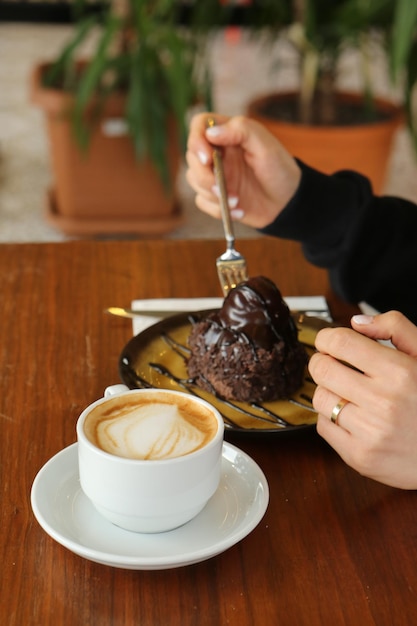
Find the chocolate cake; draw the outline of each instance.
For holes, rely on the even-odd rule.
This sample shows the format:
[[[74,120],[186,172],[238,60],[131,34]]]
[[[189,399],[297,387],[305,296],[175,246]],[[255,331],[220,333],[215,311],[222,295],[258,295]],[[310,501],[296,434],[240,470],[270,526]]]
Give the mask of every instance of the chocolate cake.
[[[198,386],[225,399],[252,402],[270,401],[287,398],[301,386],[308,354],[298,340],[298,332],[289,310],[276,285],[267,278],[260,276],[245,281],[229,292],[221,309],[208,315],[194,324],[189,337],[190,356],[188,362],[188,374]]]

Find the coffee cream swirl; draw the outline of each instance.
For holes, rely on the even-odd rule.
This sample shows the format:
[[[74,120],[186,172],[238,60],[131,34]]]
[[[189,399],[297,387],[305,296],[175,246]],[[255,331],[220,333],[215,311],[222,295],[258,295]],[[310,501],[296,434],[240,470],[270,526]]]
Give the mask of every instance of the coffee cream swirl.
[[[215,434],[217,426],[213,417],[201,419],[201,415],[187,414],[183,409],[173,404],[153,402],[136,405],[129,405],[117,404],[104,414],[93,416],[86,423],[85,431],[89,439],[100,448],[109,453],[122,457],[134,459],[153,460],[171,459],[189,454],[204,446]]]

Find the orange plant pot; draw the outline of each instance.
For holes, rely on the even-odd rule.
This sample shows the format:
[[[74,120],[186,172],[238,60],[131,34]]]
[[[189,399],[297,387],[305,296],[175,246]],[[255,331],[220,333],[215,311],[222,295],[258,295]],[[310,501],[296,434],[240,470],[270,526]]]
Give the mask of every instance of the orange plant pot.
[[[278,138],[291,154],[313,167],[329,175],[341,169],[351,169],[359,172],[368,177],[376,194],[382,193],[396,130],[403,124],[403,113],[400,107],[381,99],[375,99],[376,107],[388,116],[382,121],[350,126],[317,126],[292,123],[269,118],[262,114],[265,105],[284,99],[293,99],[297,96],[295,92],[273,94],[253,100],[248,106],[248,115],[260,122],[273,134]],[[339,93],[338,98],[340,102],[361,103],[361,96],[347,93]]]
[[[167,232],[179,225],[181,219],[174,192],[166,192],[155,167],[149,160],[139,161],[135,157],[132,140],[125,134],[113,134],[107,130],[123,121],[125,100],[120,93],[109,99],[103,111],[103,118],[93,132],[88,151],[84,153],[75,141],[67,113],[72,103],[71,96],[56,89],[44,88],[41,84],[41,77],[47,65],[40,65],[34,68],[31,84],[31,100],[45,110],[51,155],[51,164],[55,185],[48,195],[47,219],[68,234],[96,234],[133,232],[155,234]],[[181,156],[176,139],[176,126],[171,123],[168,151],[169,169],[174,182],[179,171]]]

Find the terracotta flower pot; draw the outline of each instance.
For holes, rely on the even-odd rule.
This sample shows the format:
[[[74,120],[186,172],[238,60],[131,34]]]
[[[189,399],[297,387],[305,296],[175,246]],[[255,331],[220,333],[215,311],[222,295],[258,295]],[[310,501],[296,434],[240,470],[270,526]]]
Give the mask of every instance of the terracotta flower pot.
[[[337,126],[317,126],[292,123],[266,117],[262,112],[266,107],[282,99],[295,99],[296,92],[273,94],[253,100],[248,107],[248,115],[265,125],[293,155],[315,168],[329,174],[341,169],[351,169],[362,173],[370,179],[375,194],[380,194],[383,188],[395,133],[403,121],[403,113],[401,108],[387,101],[376,99],[376,107],[386,114],[385,120],[357,125]],[[362,99],[359,95],[341,92],[338,96],[339,102],[360,103]]]
[[[123,120],[124,98],[120,95],[115,95],[106,104],[101,122],[93,133],[90,146],[86,153],[82,152],[76,142],[66,113],[71,105],[71,96],[56,89],[46,89],[41,84],[41,75],[47,65],[40,65],[34,68],[31,83],[31,100],[45,110],[51,155],[51,164],[54,180],[54,188],[48,193],[47,220],[68,234],[76,235],[136,232],[146,234],[157,234],[167,232],[178,226],[181,220],[174,191],[167,193],[153,164],[148,159],[141,163],[136,159],[130,137],[123,132],[115,132]],[[181,155],[176,142],[176,129],[173,122],[170,129],[169,152],[169,165],[173,181],[176,177],[181,161]]]

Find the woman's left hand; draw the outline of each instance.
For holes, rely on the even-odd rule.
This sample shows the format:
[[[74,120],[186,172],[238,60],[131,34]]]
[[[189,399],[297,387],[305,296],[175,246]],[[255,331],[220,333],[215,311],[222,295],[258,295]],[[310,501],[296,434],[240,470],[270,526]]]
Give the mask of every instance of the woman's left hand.
[[[417,489],[417,328],[400,313],[393,311],[374,317],[361,315],[352,317],[352,328],[328,328],[319,332],[316,339],[317,353],[312,356],[309,366],[310,372],[317,385],[313,400],[313,404],[318,413],[317,431],[340,455],[346,463],[364,475],[391,486],[409,489]],[[332,412],[341,399],[346,400],[334,424],[330,419]],[[390,340],[396,349],[379,343],[378,339]]]

